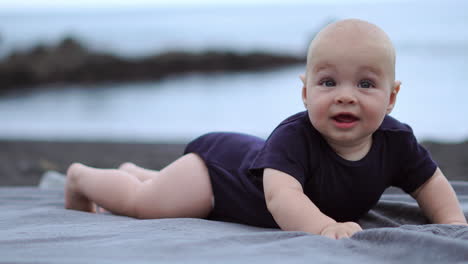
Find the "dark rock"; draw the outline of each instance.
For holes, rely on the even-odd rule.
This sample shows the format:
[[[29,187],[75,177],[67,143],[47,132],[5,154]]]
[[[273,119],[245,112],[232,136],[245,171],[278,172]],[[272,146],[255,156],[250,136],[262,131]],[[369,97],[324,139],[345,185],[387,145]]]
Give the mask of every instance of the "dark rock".
[[[170,52],[138,59],[127,59],[108,54],[91,52],[73,38],[66,38],[54,48],[40,45],[26,52],[14,52],[0,63],[0,77],[1,89],[6,90],[37,86],[42,84],[65,83],[91,83],[129,81],[156,80],[172,75],[193,72],[253,71],[278,67],[305,62],[305,58],[300,58],[292,56],[271,54],[256,52],[245,54],[230,52],[207,51],[202,53]]]

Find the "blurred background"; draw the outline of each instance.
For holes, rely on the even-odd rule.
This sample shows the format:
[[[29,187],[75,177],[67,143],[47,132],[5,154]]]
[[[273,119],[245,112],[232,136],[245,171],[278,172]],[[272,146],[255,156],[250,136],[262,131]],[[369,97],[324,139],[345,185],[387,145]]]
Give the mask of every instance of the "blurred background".
[[[266,137],[279,122],[292,114],[304,110],[300,99],[301,85],[298,75],[303,73],[305,52],[308,43],[319,29],[331,21],[351,17],[365,19],[378,25],[388,33],[397,48],[397,77],[403,84],[393,116],[411,125],[419,139],[447,142],[459,142],[468,138],[468,119],[466,109],[468,74],[468,2],[463,0],[433,1],[343,1],[336,0],[292,1],[219,1],[199,0],[120,1],[116,0],[89,1],[41,0],[20,2],[0,0],[0,139],[57,140],[68,141],[185,142],[203,133],[211,131],[238,131]],[[126,79],[126,70],[164,67],[163,54],[176,55],[171,63],[186,70],[131,75]],[[184,60],[185,54],[202,54],[204,60],[211,54],[217,58],[213,67],[208,69],[194,63],[199,57]],[[256,53],[272,56],[255,65]],[[124,65],[112,76],[113,65]],[[229,63],[236,59],[242,63],[233,66]],[[279,56],[281,62],[268,64]],[[86,73],[77,64],[88,66]],[[89,61],[82,62],[81,57],[86,57]]]
[[[346,18],[360,18],[376,24],[386,31],[393,41],[397,50],[397,77],[403,83],[393,115],[412,126],[417,137],[431,153],[450,180],[468,180],[468,119],[466,109],[468,74],[468,2],[463,0],[432,1],[416,0],[403,1],[393,0],[356,1],[336,0],[259,0],[255,1],[239,0],[137,0],[131,1],[117,0],[85,1],[45,0],[15,1],[0,0],[0,185],[37,185],[51,170],[63,173],[72,162],[81,162],[94,167],[114,168],[126,160],[151,169],[160,169],[181,155],[187,142],[204,133],[214,131],[233,131],[253,134],[265,138],[285,118],[304,109],[301,100],[301,83],[298,76],[304,72],[306,50],[309,42],[322,27],[333,21]]]

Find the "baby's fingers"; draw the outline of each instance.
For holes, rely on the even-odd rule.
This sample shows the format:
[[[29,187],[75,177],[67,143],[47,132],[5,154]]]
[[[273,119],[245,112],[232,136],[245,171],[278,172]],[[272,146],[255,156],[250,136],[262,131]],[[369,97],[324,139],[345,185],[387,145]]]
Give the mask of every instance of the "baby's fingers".
[[[333,239],[338,239],[336,232],[332,230],[328,231],[326,231],[321,234],[323,236]]]
[[[353,230],[355,232],[362,231],[362,229],[360,225],[354,222],[345,222],[344,224],[351,230]]]
[[[348,232],[340,232],[336,234],[336,239],[349,238],[350,236]]]
[[[347,238],[351,237],[354,233],[361,231],[362,231],[362,229],[357,223],[351,222],[347,222],[342,225],[343,228],[337,230],[336,233],[336,239]]]
[[[344,223],[346,226],[346,230],[349,236],[351,236],[355,233],[361,231],[362,231],[362,229],[360,225],[354,222],[348,222]]]
[[[352,236],[354,233],[358,232],[358,231],[348,228],[347,229],[339,230],[336,234],[336,239],[348,238]]]
[[[357,232],[362,231],[362,228],[357,223],[353,222],[348,222],[344,223],[336,223],[329,226],[322,231],[321,234],[322,235],[329,238],[334,239],[348,238],[352,236],[353,234]]]
[[[335,229],[323,233],[322,235],[329,238],[337,240],[338,239],[345,238],[349,238],[352,234],[353,232],[349,231],[351,230],[341,229]]]

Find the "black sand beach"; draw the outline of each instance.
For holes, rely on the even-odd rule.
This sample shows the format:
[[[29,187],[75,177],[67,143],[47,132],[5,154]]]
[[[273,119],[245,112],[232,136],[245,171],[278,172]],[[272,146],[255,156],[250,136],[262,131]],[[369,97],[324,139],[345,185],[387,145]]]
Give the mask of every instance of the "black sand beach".
[[[0,141],[0,186],[23,185],[37,185],[43,173],[49,170],[53,170],[65,173],[68,166],[74,162],[80,162],[92,166],[102,168],[114,168],[127,161],[133,162],[137,165],[152,169],[160,169],[183,154],[185,144],[154,143],[149,144],[137,143],[115,143],[93,142],[61,142],[39,141]]]
[[[106,168],[114,168],[126,161],[130,161],[140,166],[152,169],[160,169],[181,155],[186,143],[116,143],[94,142],[63,142],[41,141],[12,141],[0,140],[0,186],[37,185],[41,176],[45,171],[54,170],[65,173],[67,167],[73,162],[81,162],[95,167]],[[446,143],[426,142],[422,143],[431,153],[449,180],[468,180],[468,141],[450,144]]]

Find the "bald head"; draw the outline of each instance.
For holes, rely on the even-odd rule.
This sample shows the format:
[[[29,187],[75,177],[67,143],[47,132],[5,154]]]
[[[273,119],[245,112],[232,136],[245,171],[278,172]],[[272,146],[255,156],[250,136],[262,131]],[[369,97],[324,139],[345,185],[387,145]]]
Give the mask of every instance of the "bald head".
[[[346,19],[328,25],[319,32],[310,44],[307,56],[307,74],[312,71],[311,67],[328,55],[331,50],[337,57],[344,58],[351,56],[368,56],[373,55],[386,70],[388,70],[394,81],[395,75],[395,50],[391,41],[385,32],[375,25],[365,21],[356,19]]]

